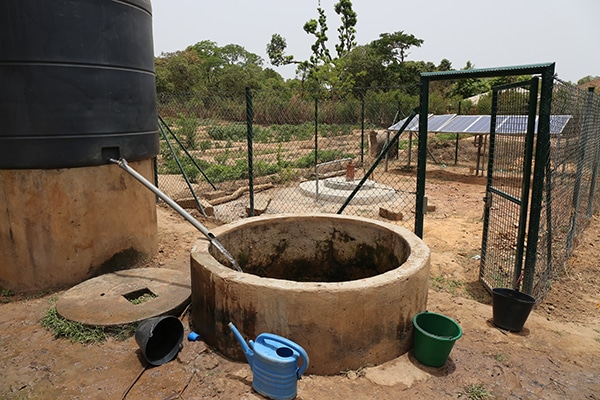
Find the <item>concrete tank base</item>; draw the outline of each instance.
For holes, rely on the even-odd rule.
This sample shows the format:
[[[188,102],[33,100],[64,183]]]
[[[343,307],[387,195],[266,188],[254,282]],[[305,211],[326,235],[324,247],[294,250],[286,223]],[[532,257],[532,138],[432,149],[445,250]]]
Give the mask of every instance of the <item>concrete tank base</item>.
[[[72,286],[92,277],[106,273],[129,268],[154,256],[158,246],[155,195],[117,166],[112,164],[103,166],[43,170],[39,169],[0,170],[0,288],[20,292],[30,292]],[[149,159],[129,164],[152,181],[153,162]]]
[[[297,343],[306,350],[310,359],[308,373],[328,375],[388,361],[408,351],[412,346],[412,316],[426,309],[430,258],[429,248],[413,233],[396,225],[358,217],[323,214],[304,215],[273,215],[250,218],[216,228],[212,232],[242,267],[243,273],[231,269],[223,255],[207,240],[196,241],[191,254],[191,284],[192,292],[191,321],[193,329],[209,344],[228,357],[241,361],[245,359],[240,347],[227,325],[231,320],[247,339],[255,339],[260,333],[267,332],[283,336]]]

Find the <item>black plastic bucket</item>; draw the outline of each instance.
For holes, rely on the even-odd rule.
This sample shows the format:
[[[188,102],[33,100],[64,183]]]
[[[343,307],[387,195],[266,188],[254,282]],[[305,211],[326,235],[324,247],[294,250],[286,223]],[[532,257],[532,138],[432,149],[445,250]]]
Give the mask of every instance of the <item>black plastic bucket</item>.
[[[171,316],[161,316],[142,321],[137,327],[135,335],[135,339],[148,363],[155,366],[161,365],[172,360],[181,349],[184,333],[184,326],[178,318]]]
[[[507,288],[495,288],[492,290],[493,312],[493,323],[499,327],[511,331],[517,332],[521,331],[536,301],[534,297],[519,291]]]

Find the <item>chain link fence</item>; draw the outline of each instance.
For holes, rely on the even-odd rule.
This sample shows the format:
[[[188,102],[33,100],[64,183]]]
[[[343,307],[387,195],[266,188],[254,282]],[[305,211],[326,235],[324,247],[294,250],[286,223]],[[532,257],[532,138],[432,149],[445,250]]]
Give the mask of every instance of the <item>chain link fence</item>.
[[[599,210],[600,200],[597,194],[597,184],[600,165],[600,97],[592,91],[587,91],[555,79],[553,94],[551,116],[564,116],[569,119],[563,130],[550,128],[561,133],[551,135],[550,160],[547,169],[541,222],[540,227],[535,281],[534,294],[541,298],[549,291],[552,280],[564,272],[577,238],[589,224],[593,214]],[[555,117],[556,122],[562,120]]]
[[[344,100],[303,99],[296,97],[284,98],[254,90],[233,98],[192,94],[163,94],[158,96],[158,109],[161,120],[161,153],[157,160],[158,186],[173,199],[193,206],[197,203],[201,211],[210,213],[224,223],[262,213],[337,213],[347,200],[393,135],[387,128],[404,115],[402,111],[414,107],[416,99],[388,99],[366,95]],[[410,147],[408,137],[392,147],[344,209],[343,213],[374,218],[394,219],[409,229],[413,229],[416,179],[412,165],[416,164],[416,151]]]
[[[157,185],[170,197],[185,207],[199,209],[204,214],[226,222],[264,213],[341,213],[394,221],[412,231],[415,224],[417,146],[417,136],[405,131],[386,153],[382,153],[396,133],[387,128],[405,117],[418,101],[415,97],[371,96],[365,91],[362,96],[345,100],[286,97],[258,91],[249,91],[236,97],[196,94],[162,94],[158,96],[161,133],[161,152],[157,159]],[[600,96],[555,79],[551,116],[568,116],[568,123],[559,129],[551,127],[550,160],[546,168],[533,294],[543,299],[555,277],[563,272],[577,238],[589,223],[593,213],[598,211],[599,201],[596,195],[600,155]],[[458,152],[458,141],[466,136],[437,134],[428,146],[428,158],[439,164],[461,163],[474,166],[475,174],[484,170],[485,148],[489,144],[476,136],[469,152]],[[565,121],[565,117],[550,120]]]

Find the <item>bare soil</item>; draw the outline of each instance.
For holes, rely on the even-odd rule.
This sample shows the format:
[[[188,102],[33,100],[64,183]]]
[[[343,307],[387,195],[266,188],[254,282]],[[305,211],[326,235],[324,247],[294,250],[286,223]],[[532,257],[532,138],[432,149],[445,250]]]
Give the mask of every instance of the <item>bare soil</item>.
[[[491,297],[478,281],[483,199],[486,178],[469,175],[468,168],[441,167],[429,172],[427,191],[430,203],[437,208],[426,216],[424,240],[432,250],[431,271],[428,310],[445,314],[456,320],[464,331],[463,337],[457,341],[445,366],[434,368],[423,366],[410,353],[380,366],[365,366],[357,371],[342,371],[336,376],[305,376],[298,383],[298,399],[485,399],[600,399],[600,221],[596,216],[580,239],[565,273],[554,284],[547,297],[535,307],[522,332],[512,333],[497,329],[492,322]],[[57,338],[39,324],[39,320],[62,292],[25,296],[0,297],[0,345],[3,351],[0,355],[0,399],[120,399],[155,399],[261,399],[251,388],[252,372],[248,365],[226,359],[200,341],[185,342],[176,359],[159,367],[147,368],[133,337],[122,341],[110,339],[100,344],[84,345]],[[203,236],[172,210],[158,205],[159,253],[146,265],[189,272],[189,252],[194,242]],[[216,220],[197,218],[210,229],[220,223]]]

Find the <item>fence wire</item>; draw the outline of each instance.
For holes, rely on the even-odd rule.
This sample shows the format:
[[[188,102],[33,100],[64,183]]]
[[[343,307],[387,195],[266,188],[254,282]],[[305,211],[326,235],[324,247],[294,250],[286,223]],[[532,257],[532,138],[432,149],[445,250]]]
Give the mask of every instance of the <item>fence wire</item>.
[[[561,131],[561,126],[552,126],[553,121],[561,123],[562,118],[551,119],[551,137],[550,162],[547,168],[545,191],[539,235],[538,252],[539,256],[536,265],[534,294],[541,299],[549,290],[553,279],[564,272],[577,238],[589,224],[593,214],[599,210],[600,200],[597,194],[597,185],[600,156],[600,96],[590,91],[586,91],[556,79],[554,84],[551,116],[565,116],[569,120]]]
[[[213,207],[215,217],[226,223],[258,213],[336,213],[395,132],[388,132],[386,128],[405,115],[397,102],[382,103],[374,100],[353,98],[342,100],[322,100],[294,98],[285,99],[259,92],[251,92],[251,140],[248,140],[247,99],[243,94],[235,98],[194,94],[163,94],[158,97],[158,109],[166,132],[161,141],[161,153],[157,160],[158,184],[165,193],[176,200],[189,202],[193,196],[188,186]],[[408,139],[402,139],[386,156],[381,164],[345,209],[343,213],[381,219],[393,219],[409,229],[413,229],[416,179],[410,163],[416,164],[416,150],[407,148]],[[174,137],[178,138],[183,146],[177,146]],[[254,197],[250,199],[250,189],[253,189]],[[192,158],[200,168],[194,167]]]
[[[253,91],[249,109],[245,92],[233,97],[195,93],[158,95],[158,111],[164,123],[160,154],[157,158],[158,186],[170,197],[193,208],[196,195],[201,200],[208,214],[226,223],[262,213],[336,213],[381,152],[388,140],[395,135],[386,129],[404,117],[415,106],[414,102],[365,96],[346,100],[291,98]],[[552,280],[563,271],[577,238],[589,223],[592,214],[598,210],[599,201],[596,195],[600,153],[600,96],[555,79],[551,116],[569,116],[565,127],[551,127],[550,161],[546,167],[545,188],[536,259],[533,295],[541,299],[550,288]],[[343,209],[343,213],[393,221],[411,230],[415,223],[417,136],[406,131],[385,156],[353,200]],[[431,161],[441,164],[459,163],[473,165],[477,159],[476,171],[483,168],[480,151],[473,150],[488,144],[474,142],[470,154],[451,151],[459,135],[435,135],[427,150]],[[513,149],[509,146],[502,150],[522,154],[523,150],[520,145]],[[518,157],[508,155],[507,159],[516,162]],[[250,125],[247,118],[248,110],[252,117]],[[501,171],[512,171],[508,165]],[[249,125],[253,136],[248,137]]]

